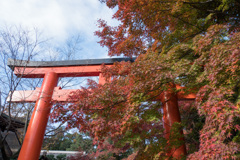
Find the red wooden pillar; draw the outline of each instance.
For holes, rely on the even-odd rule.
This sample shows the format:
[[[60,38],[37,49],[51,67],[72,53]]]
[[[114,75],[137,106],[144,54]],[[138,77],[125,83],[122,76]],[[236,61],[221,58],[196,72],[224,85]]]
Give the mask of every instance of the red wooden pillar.
[[[48,120],[49,115],[51,108],[50,102],[52,97],[53,91],[55,86],[57,86],[58,79],[58,75],[54,72],[49,72],[45,74],[44,78],[38,98],[37,102],[36,102],[35,106],[25,137],[21,150],[19,155],[18,160],[38,160],[40,153],[43,140]]]
[[[172,90],[176,88],[176,86],[172,84],[168,90],[163,92],[164,93],[160,96],[163,106],[163,117],[165,133],[165,138],[168,139],[169,139],[171,127],[176,122],[181,122],[180,111],[179,113],[178,102],[178,98],[176,93]],[[183,145],[178,148],[175,148],[170,151],[169,150],[169,155],[171,155],[175,158],[179,159],[184,155],[186,155],[186,148],[184,143]],[[178,131],[181,132],[183,135],[182,131]],[[182,139],[183,141],[185,140],[183,139]]]

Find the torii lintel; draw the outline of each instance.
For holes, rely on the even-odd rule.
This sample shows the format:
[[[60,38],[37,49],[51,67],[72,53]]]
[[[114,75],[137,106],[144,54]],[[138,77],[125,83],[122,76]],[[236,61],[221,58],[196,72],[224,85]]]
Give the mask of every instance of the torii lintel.
[[[99,76],[101,72],[101,65],[104,64],[109,67],[113,65],[113,63],[117,62],[126,61],[134,62],[136,58],[106,58],[104,59],[93,59],[79,60],[57,61],[28,61],[22,60],[8,59],[8,66],[13,70],[15,75],[19,77],[26,78],[43,78],[45,74],[49,72],[53,72],[57,73],[58,77],[84,77],[95,76]]]

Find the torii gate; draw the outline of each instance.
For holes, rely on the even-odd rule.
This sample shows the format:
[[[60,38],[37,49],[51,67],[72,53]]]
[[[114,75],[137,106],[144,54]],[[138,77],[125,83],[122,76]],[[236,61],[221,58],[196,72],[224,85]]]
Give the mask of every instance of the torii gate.
[[[37,88],[33,91],[13,91],[11,102],[36,102],[35,106],[25,137],[18,159],[19,160],[38,160],[40,153],[43,140],[48,119],[50,113],[51,105],[51,101],[67,101],[68,95],[72,92],[76,90],[73,89],[63,90],[59,87],[57,87],[58,77],[78,77],[99,76],[99,84],[105,84],[105,79],[101,73],[101,65],[104,64],[108,67],[112,66],[114,62],[127,61],[133,62],[136,59],[124,58],[110,58],[106,59],[96,59],[82,60],[60,61],[28,61],[8,59],[8,66],[13,69],[15,75],[19,77],[26,78],[44,78],[42,84],[41,88]],[[182,92],[178,92],[176,95],[173,91],[166,91],[161,95],[160,100],[162,101],[164,114],[163,118],[164,122],[164,126],[166,131],[166,138],[170,137],[169,136],[170,130],[173,123],[181,121],[178,105],[178,100],[185,100],[189,99],[191,100],[195,98],[195,94],[190,94],[186,95]],[[182,155],[186,155],[186,150],[185,145],[183,145],[175,150],[172,157],[178,158]],[[172,88],[180,88],[182,87],[173,85]]]

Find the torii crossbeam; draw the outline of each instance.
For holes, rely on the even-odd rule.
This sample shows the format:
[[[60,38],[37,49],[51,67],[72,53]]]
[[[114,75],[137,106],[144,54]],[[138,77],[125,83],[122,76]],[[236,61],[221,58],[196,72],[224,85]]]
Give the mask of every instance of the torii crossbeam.
[[[25,137],[18,159],[19,160],[37,160],[40,154],[41,148],[48,119],[51,108],[51,101],[60,101],[65,102],[71,92],[76,90],[61,90],[60,86],[56,88],[59,77],[78,77],[99,76],[99,84],[105,84],[105,79],[101,73],[101,65],[104,64],[108,67],[112,66],[114,62],[127,61],[133,62],[136,59],[124,58],[111,58],[107,59],[97,59],[83,60],[61,61],[45,62],[47,61],[27,61],[8,59],[8,66],[13,69],[15,75],[19,77],[26,78],[44,78],[42,84],[41,88],[37,88],[33,91],[13,91],[11,102],[36,102],[35,106]],[[178,106],[178,100],[195,99],[195,94],[184,95],[181,91],[174,95],[171,91],[167,91],[159,98],[163,102],[164,118],[164,123],[168,123],[168,126],[164,126],[167,133],[169,133],[171,127],[174,122],[180,122],[180,116]],[[186,154],[185,144],[177,150],[176,149],[173,156],[177,158],[182,154]],[[177,89],[181,87],[174,85]],[[168,139],[168,134],[166,136]]]

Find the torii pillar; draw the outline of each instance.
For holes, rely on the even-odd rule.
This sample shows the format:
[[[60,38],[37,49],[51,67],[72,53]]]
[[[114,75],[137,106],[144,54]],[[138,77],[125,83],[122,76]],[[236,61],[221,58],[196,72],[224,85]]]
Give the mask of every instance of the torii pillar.
[[[178,105],[178,101],[181,100],[194,100],[195,98],[195,94],[190,94],[186,95],[182,92],[175,93],[175,91],[173,90],[181,89],[185,88],[178,85],[172,84],[168,84],[168,90],[164,91],[163,92],[159,97],[162,103],[163,111],[163,120],[164,124],[163,124],[165,131],[165,137],[168,141],[171,134],[171,129],[175,122],[180,123],[181,123],[181,119]],[[167,151],[167,155],[170,157],[171,156],[177,159],[181,159],[183,156],[187,154],[185,143],[184,144],[180,146],[177,148],[172,148],[172,149]],[[184,138],[182,138],[178,140],[180,140],[184,142]],[[183,134],[182,130],[178,131],[182,134]]]
[[[39,94],[39,98],[36,102],[34,110],[27,130],[21,150],[19,156],[18,160],[34,160],[39,158],[39,153],[40,153],[43,140],[48,120],[49,115],[51,108],[51,104],[50,104],[52,97],[53,91],[55,86],[57,86],[58,79],[58,75],[54,72],[46,72],[44,78]]]
[[[75,90],[61,90],[60,87],[56,87],[59,77],[80,77],[99,76],[99,83],[104,85],[105,80],[101,73],[101,65],[104,64],[108,67],[112,66],[114,62],[127,61],[133,62],[136,59],[124,58],[113,58],[109,59],[97,59],[85,60],[63,61],[44,62],[36,61],[27,61],[8,59],[8,66],[14,70],[14,74],[19,77],[24,78],[44,78],[42,85],[40,89],[38,88],[34,91],[14,91],[12,98],[12,102],[36,102],[34,110],[28,127],[22,147],[19,155],[18,160],[38,160],[40,153],[43,140],[51,108],[51,101],[67,101],[68,95]],[[195,98],[195,95],[185,95],[180,92],[176,95],[170,94],[167,92],[159,99],[163,102],[164,114],[164,121],[170,124],[170,127],[165,127],[167,134],[170,130],[172,124],[176,122],[180,122],[180,116],[177,104],[177,99],[191,99]],[[185,155],[186,151],[184,145],[182,150],[181,149],[172,156],[179,159],[180,155]],[[176,96],[172,101],[171,96]]]

